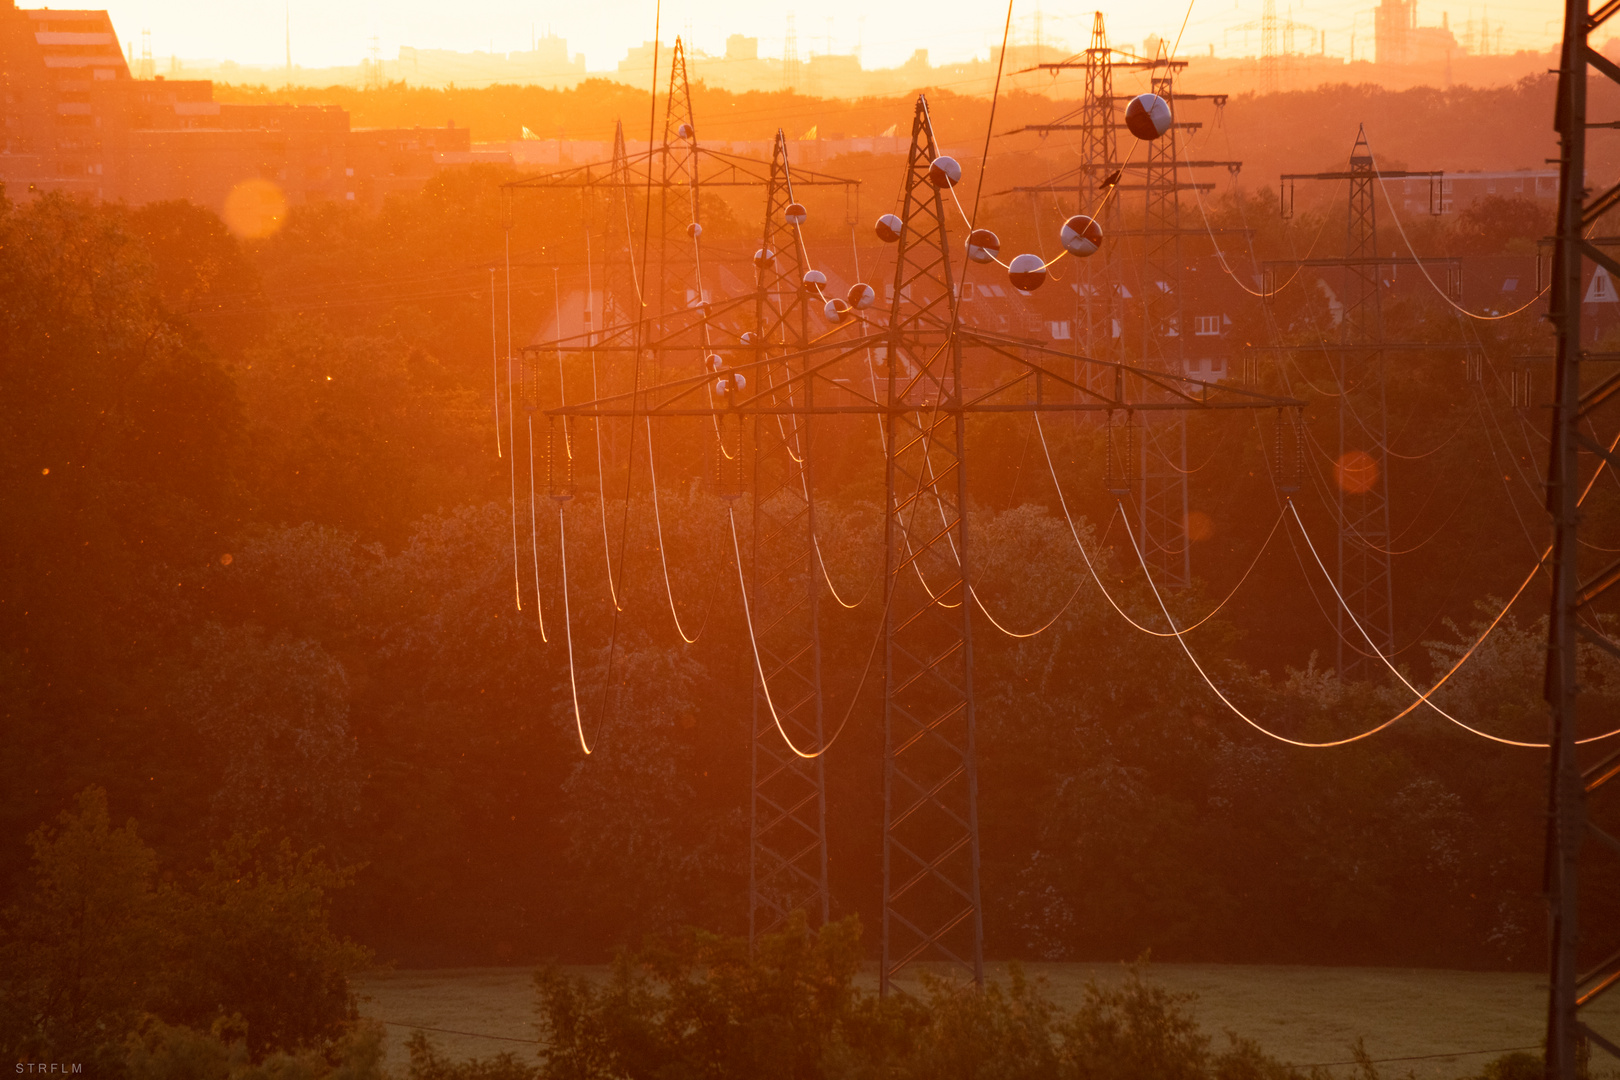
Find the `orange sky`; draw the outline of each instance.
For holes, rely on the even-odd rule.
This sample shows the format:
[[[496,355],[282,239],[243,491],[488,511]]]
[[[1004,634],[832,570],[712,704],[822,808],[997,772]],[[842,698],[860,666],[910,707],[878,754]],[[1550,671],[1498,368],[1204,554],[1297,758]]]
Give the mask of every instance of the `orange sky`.
[[[570,51],[585,53],[590,70],[612,69],[628,47],[653,36],[653,0],[607,0],[591,4],[524,4],[509,0],[474,0],[470,3],[378,2],[374,0],[288,0],[284,3],[220,3],[203,0],[116,0],[108,6],[122,36],[140,49],[140,31],[149,29],[155,57],[230,59],[249,64],[283,64],[285,17],[291,15],[293,62],[310,67],[356,64],[369,51],[374,37],[384,59],[395,58],[398,47],[527,50],[533,33],[550,29],[569,40]],[[998,0],[983,3],[943,0],[922,4],[876,4],[837,0],[806,6],[749,0],[671,0],[663,5],[663,38],[684,34],[700,49],[721,53],[726,35],[736,32],[759,37],[762,55],[780,55],[788,13],[796,15],[799,54],[860,48],[867,67],[894,65],[924,47],[936,62],[985,55],[991,43],[999,40],[1006,9]],[[1460,38],[1470,21],[1500,29],[1503,49],[1546,48],[1558,36],[1558,6],[1549,0],[1470,3],[1459,0],[1421,0],[1418,22],[1437,25],[1444,14]],[[1259,34],[1239,28],[1260,19],[1262,0],[1194,0],[1180,52],[1242,55],[1259,49]],[[1302,25],[1295,38],[1298,49],[1321,30],[1329,54],[1346,55],[1355,34],[1358,55],[1365,56],[1372,37],[1372,3],[1345,6],[1328,0],[1276,0],[1278,15]],[[1043,38],[1083,48],[1094,4],[1015,0],[1014,40],[1033,41],[1038,14]],[[1115,44],[1138,44],[1151,32],[1174,38],[1189,10],[1183,0],[1136,0],[1104,8]]]

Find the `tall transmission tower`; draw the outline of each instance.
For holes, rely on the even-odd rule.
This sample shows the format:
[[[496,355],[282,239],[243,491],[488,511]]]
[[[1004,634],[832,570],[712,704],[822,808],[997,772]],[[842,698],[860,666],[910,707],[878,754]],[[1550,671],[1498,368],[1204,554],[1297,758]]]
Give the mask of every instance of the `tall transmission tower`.
[[[1202,229],[1183,229],[1178,194],[1194,186],[1182,170],[1220,167],[1236,172],[1241,162],[1183,160],[1178,152],[1178,133],[1198,130],[1202,123],[1179,118],[1177,103],[1204,100],[1224,108],[1227,94],[1176,94],[1174,76],[1187,62],[1169,59],[1161,42],[1158,57],[1116,59],[1108,46],[1101,13],[1095,14],[1091,46],[1082,57],[1035,65],[1031,70],[1083,69],[1088,83],[1081,106],[1050,123],[1028,125],[1016,130],[1040,133],[1079,131],[1086,158],[1082,165],[1039,186],[1012,188],[1021,192],[1047,192],[1077,175],[1082,214],[1103,205],[1105,232],[1115,250],[1102,272],[1103,282],[1085,281],[1084,294],[1106,293],[1087,314],[1087,338],[1092,357],[1134,356],[1142,365],[1177,377],[1186,371],[1181,294],[1182,244],[1184,237],[1205,235]],[[1157,581],[1169,588],[1185,588],[1191,581],[1185,420],[1180,411],[1126,417],[1140,431],[1132,484],[1145,555]],[[1147,71],[1152,91],[1167,100],[1176,118],[1170,134],[1147,143],[1145,154],[1118,154],[1117,131],[1124,127],[1118,111],[1131,97],[1112,94],[1113,70]],[[1120,198],[1101,199],[1101,188],[1110,180],[1122,192],[1143,192],[1143,228],[1134,231],[1122,228]],[[1141,263],[1133,303],[1125,304],[1126,274],[1123,260],[1128,238],[1140,241]],[[1126,183],[1127,173],[1141,175],[1141,183]]]
[[[769,163],[705,148],[698,139],[683,41],[677,40],[671,57],[663,136],[643,153],[628,153],[622,123],[617,125],[610,161],[516,181],[509,190],[576,189],[590,208],[583,216],[602,253],[602,323],[583,338],[528,347],[525,355],[584,349],[606,359],[597,397],[634,399],[664,379],[691,377],[715,348],[735,352],[737,324],[746,310],[754,330],[757,391],[785,411],[751,413],[754,522],[749,550],[749,592],[756,606],[758,640],[775,707],[756,681],[751,756],[749,919],[751,934],[768,933],[798,909],[820,922],[828,915],[823,764],[820,758],[802,759],[785,745],[776,724],[806,751],[821,747],[822,703],[811,459],[810,388],[793,380],[803,362],[810,294],[804,279],[804,245],[787,217],[798,187],[851,186],[858,182],[789,167],[785,134],[779,131]],[[707,187],[764,189],[766,227],[755,292],[715,302],[702,271],[702,191]],[[735,476],[743,471],[744,448],[718,438],[724,410],[716,409],[703,377],[705,422],[712,424],[710,460]],[[643,191],[658,222],[652,257],[637,270],[636,249]],[[591,414],[598,425],[627,420],[630,440],[653,439],[645,409],[616,414],[609,410]],[[638,382],[632,375],[637,354],[652,359],[652,376]]]
[[[1378,651],[1390,656],[1394,648],[1394,611],[1391,560],[1387,435],[1386,356],[1392,345],[1384,339],[1381,298],[1383,269],[1406,261],[1443,264],[1451,296],[1460,298],[1460,262],[1454,258],[1432,260],[1379,255],[1377,202],[1381,180],[1420,178],[1429,182],[1431,214],[1440,212],[1443,172],[1378,169],[1362,128],[1351,151],[1348,170],[1305,174],[1282,174],[1280,187],[1283,216],[1292,217],[1297,181],[1348,181],[1349,188],[1344,257],[1266,263],[1266,280],[1274,278],[1273,267],[1339,267],[1344,271],[1339,345],[1329,348],[1339,392],[1335,489],[1337,522],[1337,586],[1344,602],[1337,609],[1337,669],[1342,679],[1368,678],[1382,666],[1364,648],[1359,623]],[[1424,348],[1419,342],[1392,343],[1395,349]]]
[[[962,337],[956,333],[958,294],[942,190],[929,181],[930,164],[939,154],[925,98],[918,97],[901,208],[902,221],[885,346],[885,404],[890,413],[886,453],[884,716],[884,823],[880,988],[887,993],[900,970],[918,960],[946,960],[968,969],[976,985],[984,982],[971,610],[966,584],[969,564],[962,380]]]
[[[753,617],[764,679],[755,678],[752,719],[749,913],[750,941],[781,926],[796,909],[822,924],[830,917],[824,760],[819,751],[825,744],[821,663],[820,600],[813,493],[811,427],[813,384],[795,382],[809,338],[806,268],[785,133],[779,128],[774,143],[757,274],[754,359],[764,401],[790,410],[801,403],[807,411],[754,415],[752,570],[751,581]]]
[[[1620,68],[1591,45],[1590,36],[1620,10],[1620,2],[1607,0],[1594,12],[1585,0],[1566,0],[1554,126],[1560,139],[1560,180],[1549,315],[1555,334],[1555,374],[1547,501],[1553,527],[1550,565],[1553,581],[1544,694],[1550,706],[1550,752],[1544,887],[1549,907],[1549,992],[1545,1066],[1547,1080],[1573,1080],[1584,1073],[1583,1043],[1620,1058],[1620,1035],[1598,1033],[1582,1015],[1620,981],[1620,952],[1614,925],[1582,923],[1601,894],[1582,863],[1587,851],[1611,861],[1620,847],[1613,829],[1614,814],[1608,784],[1620,771],[1620,750],[1581,751],[1582,717],[1602,710],[1582,709],[1583,648],[1620,656],[1620,645],[1605,630],[1594,607],[1620,583],[1620,566],[1607,555],[1583,558],[1582,465],[1613,469],[1620,465],[1615,442],[1595,435],[1595,423],[1604,417],[1613,428],[1612,402],[1620,382],[1609,363],[1601,364],[1602,379],[1582,379],[1585,364],[1613,360],[1614,354],[1582,353],[1582,281],[1587,261],[1619,277],[1620,263],[1592,232],[1620,202],[1620,184],[1588,197],[1587,128],[1587,113],[1589,68],[1620,84]]]
[[[919,97],[914,117],[887,322],[852,319],[809,338],[804,314],[819,295],[791,269],[763,251],[753,302],[759,337],[753,345],[729,351],[754,388],[711,398],[712,375],[695,375],[551,410],[551,417],[626,417],[647,424],[697,416],[718,423],[753,422],[755,538],[749,589],[762,616],[749,624],[756,646],[756,699],[770,714],[755,713],[755,783],[751,907],[756,934],[793,903],[812,909],[825,898],[820,772],[805,758],[758,746],[767,737],[822,748],[816,652],[821,631],[810,589],[820,590],[810,558],[814,551],[812,424],[835,438],[836,425],[875,415],[885,421],[885,582],[880,633],[884,703],[883,914],[881,984],[886,992],[913,962],[944,961],[975,981],[983,975],[983,919],[980,899],[970,581],[972,547],[966,509],[966,416],[977,413],[1206,411],[1300,406],[1300,402],[1122,363],[1079,358],[1109,375],[1073,377],[1074,354],[961,324],[947,222],[954,205],[929,178],[938,147],[924,98]],[[786,140],[779,137],[767,190],[766,252],[804,251],[783,225],[794,186],[805,181],[786,167]],[[970,348],[993,384],[964,393],[963,362]],[[593,174],[587,169],[519,183],[530,187],[584,185]],[[864,393],[863,361],[873,347],[881,354],[882,386]],[[775,792],[760,788],[763,774],[785,781]],[[666,316],[651,344],[673,332]],[[530,345],[529,351],[550,352],[565,342]],[[791,803],[798,817],[790,824],[780,812]],[[772,830],[761,830],[761,816],[775,813]],[[633,350],[610,340],[607,350]]]
[[[144,28],[141,32],[142,46],[138,69],[135,78],[143,80],[153,80],[155,76],[155,66],[151,46],[151,31]]]

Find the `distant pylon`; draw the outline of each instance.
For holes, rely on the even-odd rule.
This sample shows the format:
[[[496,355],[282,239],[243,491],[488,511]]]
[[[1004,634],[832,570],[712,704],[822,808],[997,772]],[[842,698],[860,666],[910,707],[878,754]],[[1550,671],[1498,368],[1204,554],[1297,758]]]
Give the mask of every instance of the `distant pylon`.
[[[1279,88],[1278,20],[1276,10],[1275,0],[1265,0],[1261,22],[1261,93],[1276,93]]]
[[[786,17],[786,29],[783,58],[783,88],[797,91],[800,87],[800,63],[798,55],[795,15],[789,12]]]

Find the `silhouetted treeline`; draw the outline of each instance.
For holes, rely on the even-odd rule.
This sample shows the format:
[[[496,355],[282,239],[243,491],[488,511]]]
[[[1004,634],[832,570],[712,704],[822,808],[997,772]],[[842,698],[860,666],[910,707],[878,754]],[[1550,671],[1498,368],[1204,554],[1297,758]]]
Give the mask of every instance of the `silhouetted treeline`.
[[[299,207],[276,237],[243,246],[210,213],[187,206],[97,207],[55,196],[0,205],[0,765],[0,877],[13,897],[27,886],[24,836],[92,783],[106,788],[114,821],[135,815],[166,872],[187,873],[232,834],[262,830],[361,869],[336,909],[339,928],[383,957],[409,964],[602,959],[615,944],[689,923],[735,932],[744,922],[751,663],[723,508],[694,459],[660,460],[660,501],[674,602],[703,636],[688,648],[673,633],[642,454],[625,516],[612,464],[605,541],[588,426],[574,429],[581,493],[565,510],[580,708],[593,755],[580,754],[561,621],[557,512],[546,497],[544,416],[538,416],[538,552],[531,551],[523,470],[494,452],[490,270],[504,267],[499,171],[452,172],[374,215],[346,206]],[[1170,639],[1131,632],[1085,579],[1027,418],[975,421],[969,477],[980,597],[1011,628],[1034,627],[1075,597],[1045,635],[1015,641],[977,624],[985,921],[991,955],[1287,961],[1498,966],[1541,962],[1542,755],[1480,742],[1421,709],[1380,737],[1336,750],[1301,750],[1264,738],[1220,705]],[[1507,405],[1501,372],[1548,341],[1533,314],[1469,329],[1493,367],[1475,384],[1456,352],[1404,352],[1390,362],[1399,660],[1416,683],[1446,669],[1534,564],[1545,533],[1538,510],[1542,416]],[[1236,599],[1189,639],[1214,679],[1259,720],[1295,738],[1330,739],[1368,728],[1411,700],[1392,680],[1344,686],[1333,677],[1332,599],[1299,536],[1280,528]],[[1236,584],[1280,514],[1267,463],[1273,418],[1198,416],[1190,422],[1195,501],[1212,526],[1193,554],[1200,585],[1170,601],[1184,620],[1208,610]],[[881,817],[881,700],[869,682],[827,767],[834,910],[877,919]],[[1538,583],[1435,699],[1477,727],[1524,741],[1544,738]],[[869,419],[837,430],[817,471],[822,550],[836,585],[857,597],[881,564],[881,454]],[[1066,494],[1122,605],[1147,626],[1163,627],[1103,486],[1103,428],[1048,419],[1047,433]],[[580,273],[573,197],[532,195],[515,202],[512,310],[520,345],[553,311],[553,271]],[[1415,244],[1448,253],[1519,251],[1546,227],[1534,209],[1502,199],[1456,221],[1409,224]],[[1286,227],[1266,192],[1211,202],[1214,224],[1250,227],[1257,258],[1285,257],[1322,232],[1337,252],[1343,210],[1304,213]],[[1311,341],[1335,332],[1327,296],[1307,286],[1236,313],[1247,340]],[[829,712],[849,702],[880,611],[873,602],[826,615]],[[1307,354],[1267,375],[1309,398],[1312,475],[1330,475],[1336,410],[1326,360]],[[1386,303],[1390,337],[1453,343],[1464,328],[1433,296]],[[1298,497],[1318,547],[1331,548],[1332,518],[1319,486]],[[1617,685],[1592,658],[1593,708],[1612,714]],[[1615,517],[1614,487],[1599,486],[1587,508],[1599,530]],[[740,209],[715,237],[747,244],[758,227]],[[562,358],[576,395],[592,378],[587,356]],[[614,628],[603,549],[609,548],[623,609]],[[607,424],[608,461],[623,462],[630,433]],[[517,582],[509,494],[518,486]],[[548,642],[533,605],[537,573]]]
[[[1466,170],[1544,169],[1557,151],[1551,122],[1556,78],[1546,73],[1503,87],[1421,87],[1396,91],[1373,85],[1337,85],[1263,95],[1235,94],[1219,112],[1207,102],[1183,102],[1187,118],[1203,122],[1203,130],[1183,132],[1184,157],[1243,161],[1242,183],[1249,189],[1275,183],[1279,173],[1344,168],[1358,125],[1365,125],[1374,150],[1386,168]],[[273,88],[221,85],[215,98],[228,102],[342,105],[356,127],[463,126],[479,141],[518,140],[525,126],[544,139],[612,140],[615,122],[623,120],[627,140],[647,140],[649,119],[647,89],[595,78],[570,89],[507,85],[431,88],[398,83],[370,91],[348,86]],[[693,109],[700,139],[769,140],[780,126],[794,140],[815,128],[822,138],[876,136],[892,127],[908,135],[914,98],[821,99],[788,91],[740,93],[704,85],[700,65],[694,67]],[[1076,164],[1080,133],[1002,135],[1032,124],[1067,122],[1078,102],[1021,91],[1005,94],[996,106],[992,184],[1027,184]],[[946,87],[916,87],[927,94],[940,139],[975,166],[981,157],[990,104],[986,98],[961,95]],[[1589,168],[1605,176],[1620,164],[1612,152],[1594,144]],[[1146,75],[1117,74],[1115,93],[1147,92]],[[1620,94],[1594,83],[1593,111],[1620,105]],[[1044,169],[1033,175],[1011,166],[1010,155],[1040,155]],[[661,78],[654,136],[662,139],[668,71]],[[1078,83],[1083,73],[1072,72],[1062,77]],[[1213,170],[1208,179],[1224,179],[1224,171]]]

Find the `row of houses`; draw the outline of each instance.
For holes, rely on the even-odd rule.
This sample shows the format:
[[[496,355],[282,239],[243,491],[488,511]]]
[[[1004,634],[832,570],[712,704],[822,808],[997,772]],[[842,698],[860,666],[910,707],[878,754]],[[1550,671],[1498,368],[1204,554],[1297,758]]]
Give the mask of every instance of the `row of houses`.
[[[1264,299],[1265,273],[1236,270],[1214,255],[1189,259],[1178,282],[1144,282],[1136,266],[1122,259],[1121,279],[1107,283],[1085,272],[1092,267],[1067,259],[1057,265],[1045,286],[1029,294],[1012,287],[998,266],[974,266],[959,287],[962,325],[1014,337],[1058,351],[1106,356],[1207,381],[1237,378],[1244,355],[1273,339]],[[1427,266],[1427,276],[1415,264],[1394,259],[1375,275],[1392,325],[1402,308],[1448,314],[1437,293],[1474,312],[1492,315],[1545,305],[1546,263],[1535,255],[1468,258]],[[721,312],[710,322],[714,342],[722,352],[753,326],[753,305],[728,306],[726,301],[754,295],[754,268],[745,252],[705,248],[703,296],[692,287],[671,303]],[[855,257],[880,298],[874,307],[879,317],[893,299],[894,248],[873,246],[817,268],[827,275],[826,296],[844,296],[855,281]],[[557,307],[534,329],[531,345],[566,338],[583,341],[603,309],[602,294],[578,285],[562,294]],[[1620,292],[1601,267],[1588,275],[1583,314],[1588,334],[1596,340],[1620,328]],[[1323,306],[1332,322],[1341,320],[1348,283],[1341,267],[1311,267],[1285,283],[1287,289],[1309,290],[1308,299]],[[1156,318],[1167,318],[1163,333],[1150,341],[1141,332],[1144,289],[1156,293]],[[810,308],[812,334],[831,328],[815,303]],[[1179,317],[1170,309],[1175,290],[1179,290]]]

